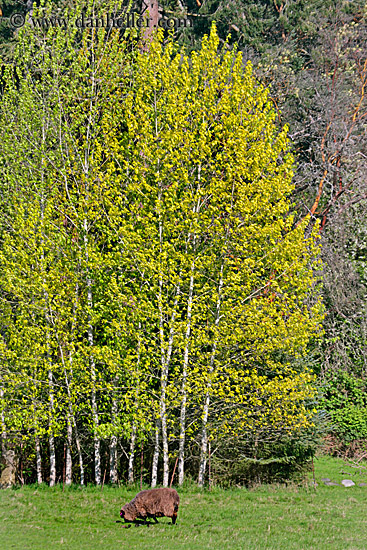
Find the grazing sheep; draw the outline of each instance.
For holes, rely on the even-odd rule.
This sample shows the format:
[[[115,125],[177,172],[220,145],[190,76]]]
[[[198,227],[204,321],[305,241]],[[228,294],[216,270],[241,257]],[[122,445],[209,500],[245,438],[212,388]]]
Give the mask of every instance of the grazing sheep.
[[[144,490],[137,494],[129,503],[122,507],[119,515],[127,522],[134,522],[139,523],[135,520],[142,519],[146,523],[148,518],[152,518],[158,524],[157,517],[163,517],[163,516],[172,518],[172,524],[175,524],[179,505],[179,496],[176,490],[168,488],[157,488],[159,489]]]

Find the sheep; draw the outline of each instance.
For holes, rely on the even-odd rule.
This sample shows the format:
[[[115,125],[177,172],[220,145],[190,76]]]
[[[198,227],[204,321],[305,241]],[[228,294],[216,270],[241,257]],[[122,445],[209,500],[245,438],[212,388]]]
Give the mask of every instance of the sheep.
[[[123,506],[120,512],[120,516],[126,522],[140,523],[136,520],[140,519],[144,520],[144,524],[147,524],[147,518],[152,518],[158,524],[157,517],[163,517],[163,516],[172,518],[172,524],[176,524],[177,515],[179,504],[179,496],[176,490],[169,488],[157,488],[159,489],[144,490],[138,493],[130,502]]]

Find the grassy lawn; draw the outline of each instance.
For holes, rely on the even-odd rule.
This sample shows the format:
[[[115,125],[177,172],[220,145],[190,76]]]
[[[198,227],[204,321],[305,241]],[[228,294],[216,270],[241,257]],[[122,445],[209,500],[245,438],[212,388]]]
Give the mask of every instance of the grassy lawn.
[[[302,487],[264,486],[250,490],[239,488],[228,490],[214,488],[211,492],[190,488],[179,491],[181,502],[176,526],[171,525],[169,518],[161,518],[158,525],[124,528],[118,523],[120,507],[136,494],[136,489],[104,487],[103,491],[92,486],[83,489],[76,487],[65,488],[65,493],[60,486],[53,488],[32,486],[0,491],[0,549],[7,550],[99,549],[108,550],[127,549],[136,550],[227,549],[240,550],[287,549],[302,550],[321,549],[350,550],[367,550],[367,487],[356,486],[349,488],[324,486],[320,481],[323,476],[339,483],[344,478],[353,479],[356,483],[367,482],[367,475],[349,467],[341,460],[324,457],[315,461],[316,479],[319,485],[315,492],[311,485]],[[353,475],[341,474],[341,469]]]

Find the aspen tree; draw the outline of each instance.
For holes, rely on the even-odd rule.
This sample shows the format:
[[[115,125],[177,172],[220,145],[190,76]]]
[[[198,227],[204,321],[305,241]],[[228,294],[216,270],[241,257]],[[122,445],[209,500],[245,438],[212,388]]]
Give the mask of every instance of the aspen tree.
[[[299,409],[292,408],[287,429],[297,429],[312,417],[301,404],[312,392],[312,375],[297,373],[288,366],[274,361],[274,355],[283,351],[295,355],[304,351],[310,338],[318,331],[322,314],[320,301],[316,293],[313,306],[307,305],[313,294],[313,274],[319,265],[316,233],[305,239],[304,225],[294,229],[289,211],[289,197],[292,190],[293,158],[288,151],[287,128],[276,128],[276,116],[266,90],[255,82],[250,62],[244,69],[241,55],[234,52],[218,54],[219,40],[214,26],[209,37],[204,37],[201,50],[192,53],[190,61],[184,53],[176,54],[172,43],[163,48],[159,34],[151,43],[148,51],[137,55],[134,88],[126,100],[129,152],[124,164],[144,199],[140,205],[139,218],[145,222],[142,232],[150,227],[146,248],[156,255],[156,263],[151,262],[151,270],[156,278],[156,303],[161,361],[160,376],[161,383],[159,417],[155,433],[156,441],[153,462],[153,484],[156,480],[160,433],[163,447],[163,485],[168,481],[168,404],[178,403],[179,483],[183,482],[187,397],[191,396],[190,408],[200,403],[201,417],[199,485],[204,483],[211,404],[227,397],[229,409],[236,411],[237,428],[253,425],[251,407],[256,411],[256,399],[251,399],[247,412],[239,413],[243,403],[241,395],[247,396],[253,384],[264,388],[263,422],[276,432],[276,414],[270,393],[276,392],[286,408],[285,387],[294,384],[293,398],[299,401]],[[192,249],[188,255],[183,244],[190,235],[200,253],[198,262]],[[269,386],[254,365],[263,361],[270,375]],[[201,209],[191,210],[197,192]],[[240,364],[235,360],[239,348],[244,348]],[[244,365],[246,360],[252,373],[248,378]],[[258,342],[251,335],[256,322]],[[203,300],[206,292],[209,297],[207,308]],[[230,429],[225,418],[222,414],[222,423]]]

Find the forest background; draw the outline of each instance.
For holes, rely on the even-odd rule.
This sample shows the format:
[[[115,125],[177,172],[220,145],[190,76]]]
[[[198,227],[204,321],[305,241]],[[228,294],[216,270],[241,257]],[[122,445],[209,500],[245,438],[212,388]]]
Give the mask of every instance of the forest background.
[[[116,174],[116,138],[110,126],[130,135],[123,145],[131,152],[136,181],[155,163],[154,137],[141,142],[138,127],[118,119],[118,93],[122,65],[128,72],[136,61],[133,49],[122,50],[115,41],[109,46],[116,62],[103,68],[105,80],[111,83],[88,112],[88,92],[78,108],[67,90],[67,80],[34,79],[40,67],[34,56],[39,44],[29,42],[29,51],[19,53],[16,34],[4,20],[1,27],[2,95],[8,82],[16,82],[8,67],[30,68],[36,85],[25,83],[20,96],[16,84],[2,111],[1,194],[2,394],[2,456],[12,451],[20,481],[71,482],[133,480],[138,467],[147,481],[166,484],[178,458],[178,477],[183,482],[184,469],[204,484],[210,463],[211,480],[226,483],[287,476],[311,457],[322,440],[331,453],[365,454],[367,433],[366,348],[366,107],[365,88],[367,83],[366,8],[365,2],[195,2],[162,2],[162,16],[189,17],[192,25],[175,29],[173,43],[185,46],[188,52],[202,52],[202,37],[216,20],[219,42],[226,52],[242,51],[242,64],[252,63],[253,81],[270,89],[273,131],[282,136],[281,153],[288,178],[292,163],[286,152],[288,146],[296,159],[292,187],[287,188],[293,228],[302,229],[305,239],[292,244],[312,243],[312,250],[297,252],[322,282],[321,289],[307,281],[296,290],[304,303],[306,290],[313,289],[314,325],[290,331],[302,340],[302,354],[288,348],[278,323],[277,343],[271,346],[269,336],[274,330],[274,312],[266,311],[268,323],[256,332],[253,314],[245,336],[232,333],[233,327],[248,314],[233,306],[247,297],[242,282],[228,276],[227,324],[216,334],[222,298],[224,255],[232,225],[223,223],[220,243],[207,228],[207,216],[216,217],[233,196],[226,189],[201,219],[197,205],[181,194],[183,209],[165,202],[169,237],[164,244],[154,219],[140,233],[124,224],[131,212],[111,190]],[[52,74],[57,52],[68,52],[78,96],[83,97],[83,83],[90,70],[90,52],[98,57],[98,47],[87,43],[73,66],[70,41],[79,39],[71,30],[50,57],[41,59],[43,76]],[[86,112],[101,124],[102,132],[93,138],[96,154],[88,161],[94,175],[91,189],[83,179],[76,158],[78,130],[85,123]],[[63,108],[72,123],[63,137],[70,158],[49,158],[50,121],[60,117],[58,90],[63,90]],[[164,253],[182,266],[172,279],[168,261],[163,279],[154,247],[139,255],[140,247],[157,228],[156,243],[172,248]],[[60,197],[57,174],[66,174],[70,181],[84,181]],[[32,7],[9,1],[2,6],[4,18],[15,11],[27,13]],[[233,234],[229,251],[238,260],[245,235]],[[281,288],[264,289],[263,300],[270,309]],[[259,289],[274,279],[274,262],[266,265]],[[169,73],[171,93],[164,98],[172,107],[176,100],[173,73]],[[315,329],[322,317],[317,305],[320,292],[324,303],[323,334]],[[316,232],[321,237],[322,277],[317,259]],[[141,57],[140,71],[147,83],[153,78]],[[131,243],[123,261],[119,255],[121,240]],[[80,4],[53,3],[62,10],[83,8]],[[144,291],[148,272],[156,301]],[[60,209],[63,232],[55,224],[55,204]],[[208,297],[208,310],[202,309],[197,289]],[[119,285],[120,273],[129,274],[129,288]],[[258,116],[267,100],[257,91]],[[47,101],[35,116],[37,96]],[[133,259],[139,262],[139,277],[130,270]],[[113,277],[98,269],[103,259]],[[95,214],[102,203],[109,219]],[[289,147],[280,128],[288,125]],[[167,166],[166,181],[174,180],[173,171]],[[193,226],[186,222],[187,207],[192,213]],[[159,60],[168,71],[168,62],[163,53]],[[178,230],[170,224],[170,219],[180,220]],[[166,325],[163,346],[159,327]],[[65,258],[55,263],[61,247]],[[149,218],[149,210],[135,215]],[[248,344],[262,341],[257,350]],[[266,231],[260,246],[266,248]],[[217,340],[226,343],[217,351]],[[140,14],[142,6],[130,6]],[[38,140],[30,143],[30,131]],[[308,369],[317,375],[316,385]],[[201,330],[204,318],[208,331]],[[189,124],[197,124],[194,114]]]

